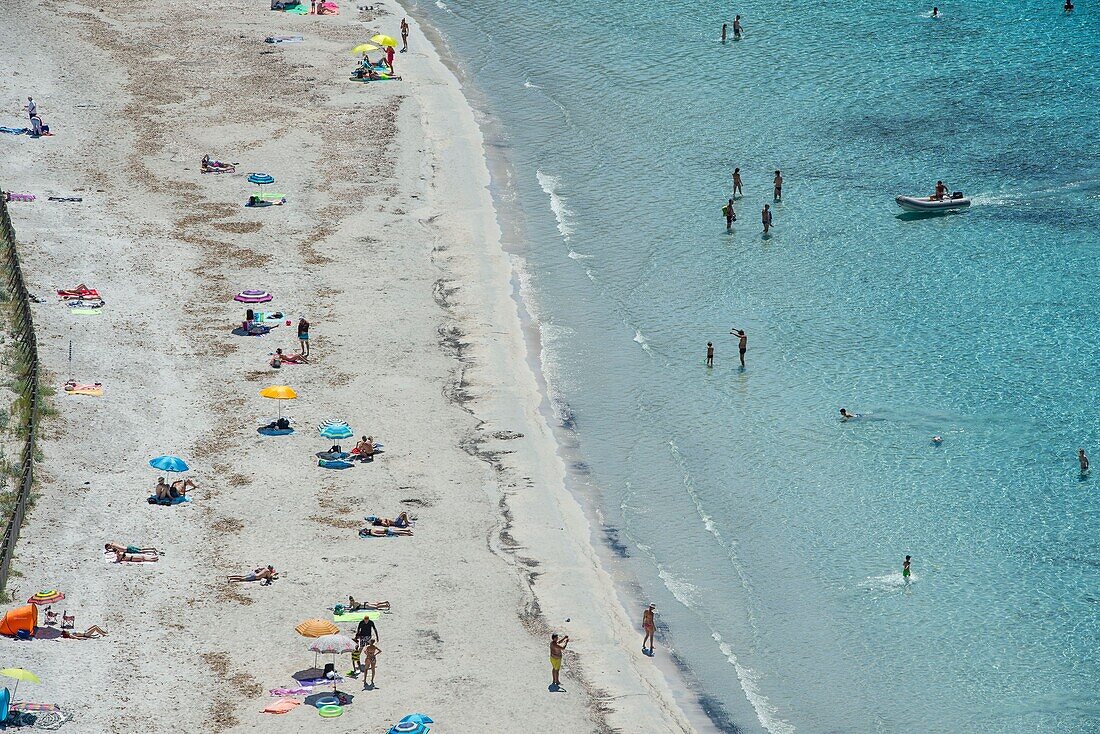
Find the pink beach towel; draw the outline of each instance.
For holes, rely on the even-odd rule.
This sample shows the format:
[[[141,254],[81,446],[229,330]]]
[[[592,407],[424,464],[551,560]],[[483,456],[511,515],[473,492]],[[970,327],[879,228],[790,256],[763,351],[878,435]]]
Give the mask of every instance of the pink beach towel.
[[[263,709],[262,713],[284,714],[299,706],[302,702],[287,698],[281,698],[269,704]]]
[[[300,686],[293,688],[275,688],[269,690],[269,695],[276,697],[280,697],[298,695],[308,695],[313,693],[313,688]]]

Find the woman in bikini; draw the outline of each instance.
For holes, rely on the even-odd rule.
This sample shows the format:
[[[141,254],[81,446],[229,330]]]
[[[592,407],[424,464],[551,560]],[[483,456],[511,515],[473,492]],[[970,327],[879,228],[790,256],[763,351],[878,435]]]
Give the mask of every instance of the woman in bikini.
[[[366,527],[359,530],[360,537],[381,537],[404,536],[413,536],[413,531],[409,528],[400,528],[399,527]]]
[[[256,569],[248,575],[233,575],[227,576],[227,581],[232,583],[241,582],[253,582],[258,581],[262,584],[269,584],[274,580],[278,578],[278,572],[276,572],[273,566],[270,565]]]
[[[66,630],[62,631],[62,637],[65,639],[75,639],[79,640],[94,639],[107,636],[107,631],[97,625],[93,625],[84,632],[78,632]]]

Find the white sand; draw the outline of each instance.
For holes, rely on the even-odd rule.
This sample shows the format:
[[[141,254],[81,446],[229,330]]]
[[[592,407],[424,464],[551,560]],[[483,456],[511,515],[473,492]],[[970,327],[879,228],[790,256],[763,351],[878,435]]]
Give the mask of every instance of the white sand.
[[[189,5],[158,0],[130,6],[53,2],[18,6],[5,0],[1,125],[21,124],[19,106],[32,93],[56,136],[39,140],[6,136],[0,142],[1,186],[41,198],[11,205],[32,290],[44,301],[35,309],[49,381],[103,381],[104,398],[54,397],[61,414],[46,430],[40,499],[23,533],[10,590],[18,598],[55,585],[66,592],[79,629],[96,622],[111,631],[104,641],[0,641],[4,663],[33,669],[44,683],[20,687],[20,698],[59,703],[77,717],[65,730],[97,732],[353,730],[382,732],[408,712],[429,713],[438,732],[690,731],[663,679],[641,652],[635,611],[627,617],[590,544],[590,528],[565,485],[511,297],[511,268],[500,248],[480,133],[457,84],[414,24],[411,51],[395,61],[406,81],[364,85],[348,82],[349,48],[379,30],[398,37],[399,8],[386,2],[375,19],[346,3],[339,17],[300,17],[267,11],[264,2]],[[382,652],[376,689],[348,679],[340,687],[356,697],[340,720],[325,725],[305,706],[283,716],[261,714],[268,688],[290,684],[292,673],[314,662],[293,626],[349,595],[394,604],[379,622]],[[296,349],[293,327],[281,326],[265,339],[231,335],[245,308],[230,298],[243,288],[264,288],[277,295],[270,307],[311,320],[313,365],[268,369],[273,348]],[[327,447],[314,425],[331,416],[386,444],[377,462],[340,472],[318,468],[312,453]],[[158,508],[144,502],[157,474],[146,461],[165,452],[186,458],[200,487],[188,505]],[[297,435],[271,439],[255,432],[278,408],[257,394],[264,385],[286,383],[301,393],[285,410],[296,420]],[[358,539],[365,514],[394,515],[404,508],[419,517],[414,538]],[[51,294],[80,281],[101,290],[108,304],[100,316],[72,316]],[[100,549],[106,540],[162,547],[169,554],[157,564],[121,566],[103,563]],[[281,207],[246,209],[247,171],[271,172],[290,203]],[[547,625],[572,637],[561,693],[548,693]],[[224,576],[271,562],[286,575],[272,587],[226,584]],[[202,153],[241,164],[235,176],[199,175]],[[266,45],[264,35],[304,34],[302,44]],[[82,203],[47,202],[48,195],[84,196]]]

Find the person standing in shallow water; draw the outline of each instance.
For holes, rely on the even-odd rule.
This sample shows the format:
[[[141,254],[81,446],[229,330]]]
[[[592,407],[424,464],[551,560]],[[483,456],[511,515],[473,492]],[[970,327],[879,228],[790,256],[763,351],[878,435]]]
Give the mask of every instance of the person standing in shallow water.
[[[714,355],[714,347],[712,342],[707,342],[706,363],[706,367],[713,367]]]
[[[309,330],[310,324],[302,314],[297,325],[297,333],[300,344],[301,354],[308,357],[310,352],[309,347]]]
[[[655,621],[654,617],[655,611],[655,605],[651,603],[643,612],[642,623],[642,627],[644,632],[643,645],[643,652],[647,651],[647,642],[649,654],[653,653],[655,626]]]
[[[906,554],[903,564],[902,575],[907,582],[910,578],[911,574],[911,556]]]
[[[735,335],[739,337],[739,344],[738,344],[740,363],[741,367],[745,368],[745,356],[747,349],[747,336],[746,332],[735,328],[731,330],[731,334]]]
[[[770,210],[770,205],[765,204],[761,214],[764,234],[768,234],[770,228],[772,223],[772,213]]]
[[[1090,467],[1089,460],[1084,449],[1080,448],[1077,453],[1079,461],[1080,471],[1082,475],[1089,473]]]
[[[734,170],[732,175],[733,183],[733,195],[735,198],[739,195],[743,197],[742,181],[739,167]]]
[[[723,209],[726,221],[726,228],[729,233],[732,229],[732,224],[736,219],[736,215],[734,209],[734,200],[730,198],[727,204]]]
[[[727,39],[727,24],[723,22],[721,33],[721,42],[725,43]]]
[[[782,201],[782,191],[783,179],[780,170],[776,170],[773,181],[774,185],[773,198],[776,203]]]
[[[734,40],[739,40],[742,35],[742,26],[740,20],[740,15],[736,15],[733,25]]]

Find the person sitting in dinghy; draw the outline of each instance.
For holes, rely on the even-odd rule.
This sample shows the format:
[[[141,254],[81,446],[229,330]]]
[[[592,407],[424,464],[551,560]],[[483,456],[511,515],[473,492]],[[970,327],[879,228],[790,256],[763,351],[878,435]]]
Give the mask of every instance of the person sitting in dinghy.
[[[936,185],[934,194],[928,198],[931,201],[941,201],[948,197],[948,188],[942,180],[938,180]]]

